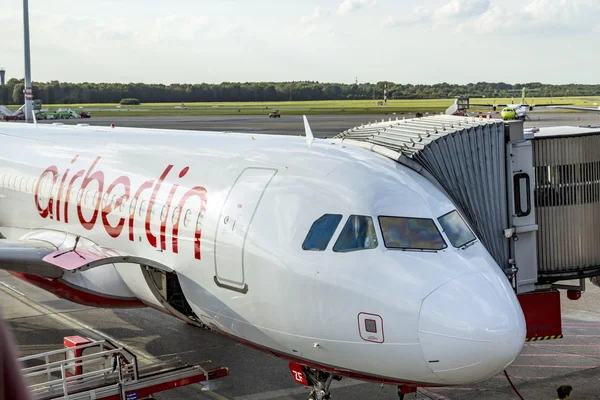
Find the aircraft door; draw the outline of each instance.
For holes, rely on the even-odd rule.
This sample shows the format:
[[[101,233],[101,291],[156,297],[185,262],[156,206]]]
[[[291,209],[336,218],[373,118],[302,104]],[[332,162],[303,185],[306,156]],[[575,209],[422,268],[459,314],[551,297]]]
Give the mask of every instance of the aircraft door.
[[[244,293],[248,290],[245,278],[243,257],[247,234],[249,228],[264,193],[277,170],[265,168],[247,168],[240,175],[235,182],[224,203],[217,226],[217,231],[215,237],[215,283],[219,286]]]

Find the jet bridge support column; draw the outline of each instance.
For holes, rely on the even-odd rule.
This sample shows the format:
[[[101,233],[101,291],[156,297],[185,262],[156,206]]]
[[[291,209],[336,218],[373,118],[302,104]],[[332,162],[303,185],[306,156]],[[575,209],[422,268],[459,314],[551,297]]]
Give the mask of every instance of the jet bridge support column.
[[[537,249],[536,245],[538,228],[535,218],[534,185],[533,151],[531,141],[524,139],[523,121],[513,121],[505,125],[506,142],[507,196],[509,227],[504,233],[506,238],[510,241],[509,249],[510,255],[509,263],[512,267],[514,275],[514,284],[517,294],[525,293],[534,291],[538,280],[537,261]]]

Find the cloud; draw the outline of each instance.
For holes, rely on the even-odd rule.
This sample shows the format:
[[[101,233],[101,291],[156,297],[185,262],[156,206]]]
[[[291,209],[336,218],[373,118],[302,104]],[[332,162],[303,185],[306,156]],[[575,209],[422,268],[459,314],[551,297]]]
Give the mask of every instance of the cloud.
[[[416,8],[410,13],[402,17],[389,17],[384,23],[384,27],[410,27],[416,25],[432,30],[449,30],[471,34],[500,34],[510,36],[528,34],[542,34],[547,36],[580,34],[592,32],[597,32],[600,28],[598,17],[600,13],[600,2],[596,0],[525,0],[517,6],[493,5],[492,0],[450,0],[437,9],[431,10],[421,6]]]
[[[491,0],[452,0],[434,12],[434,18],[438,20],[461,18],[462,19],[481,15],[487,11],[491,4]]]
[[[310,23],[318,20],[326,16],[330,15],[330,11],[328,10],[322,10],[321,8],[317,7],[316,7],[310,15],[302,17],[301,22],[302,23]]]
[[[595,0],[533,0],[519,8],[506,9],[502,7],[496,6],[490,8],[476,19],[471,26],[460,26],[461,31],[473,30],[481,34],[492,34],[499,33],[517,35],[528,34],[552,36],[561,36],[594,32],[599,26],[598,17],[600,10],[600,4]]]
[[[431,22],[432,18],[432,14],[430,10],[426,8],[421,6],[422,7],[417,7],[414,11],[406,16],[399,18],[390,16],[385,20],[383,24],[384,28],[395,27],[407,27],[421,24]]]
[[[312,36],[316,36],[321,37],[335,35],[335,31],[330,25],[324,24],[313,24],[305,27],[302,27],[296,30],[296,37],[299,38],[305,39]]]
[[[345,0],[338,6],[337,13],[341,15],[346,15],[351,13],[359,9],[366,7],[372,7],[376,5],[376,0]]]
[[[383,24],[388,27],[407,27],[415,25],[428,25],[431,30],[450,25],[456,26],[456,20],[461,20],[473,18],[485,13],[489,8],[491,4],[491,0],[450,0],[439,8],[433,10],[423,6],[416,7],[411,13],[399,18],[389,17]]]

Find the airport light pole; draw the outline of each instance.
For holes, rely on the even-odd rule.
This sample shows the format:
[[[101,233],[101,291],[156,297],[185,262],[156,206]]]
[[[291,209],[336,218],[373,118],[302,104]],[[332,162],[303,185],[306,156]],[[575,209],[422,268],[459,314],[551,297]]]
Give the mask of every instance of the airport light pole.
[[[24,34],[24,44],[25,66],[25,86],[24,90],[25,108],[25,118],[28,123],[33,122],[33,98],[31,80],[30,53],[29,23],[28,6],[28,0],[23,0],[23,12]]]

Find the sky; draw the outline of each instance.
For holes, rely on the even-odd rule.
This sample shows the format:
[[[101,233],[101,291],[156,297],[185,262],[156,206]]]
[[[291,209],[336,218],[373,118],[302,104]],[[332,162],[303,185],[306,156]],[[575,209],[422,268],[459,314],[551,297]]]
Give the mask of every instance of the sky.
[[[540,82],[553,84],[570,83],[599,83],[600,49],[600,0],[297,0],[29,0],[32,70],[33,81],[181,83],[203,83],[306,80],[341,83],[391,81],[398,83],[431,84],[443,82],[459,84],[482,81],[515,83]],[[23,44],[23,1],[3,0],[0,15],[0,66],[6,69],[7,79],[24,77]]]

